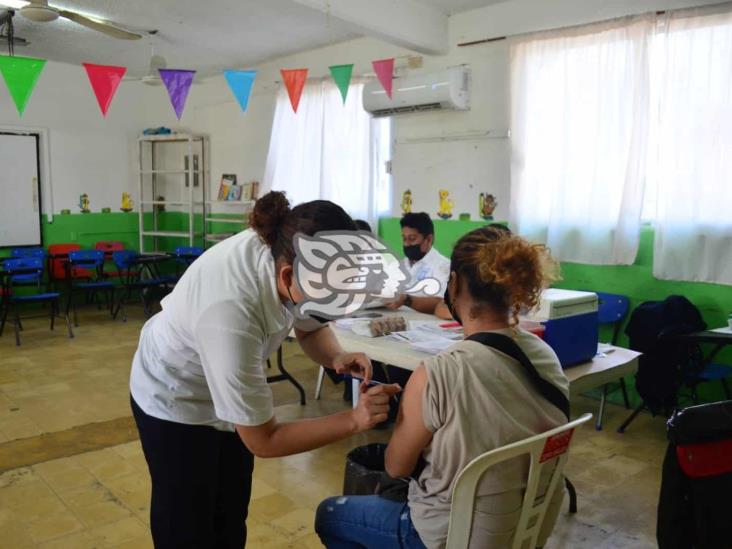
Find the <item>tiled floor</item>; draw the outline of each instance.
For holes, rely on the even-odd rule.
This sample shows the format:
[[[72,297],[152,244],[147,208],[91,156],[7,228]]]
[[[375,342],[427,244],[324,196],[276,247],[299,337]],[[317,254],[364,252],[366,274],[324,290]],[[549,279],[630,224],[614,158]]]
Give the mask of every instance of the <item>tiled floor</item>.
[[[139,444],[129,433],[128,372],[142,318],[131,310],[129,323],[112,322],[95,311],[82,313],[76,339],[68,341],[63,330],[51,333],[43,321],[26,321],[22,347],[16,348],[10,333],[0,339],[0,548],[46,547],[71,548],[114,547],[151,548],[148,529],[149,479]],[[663,419],[642,415],[623,436],[613,430],[625,415],[624,410],[611,405],[606,414],[607,431],[597,432],[589,427],[579,431],[567,471],[578,490],[580,510],[574,517],[563,513],[548,548],[654,548],[655,514],[665,434]],[[323,498],[341,492],[345,452],[369,441],[387,441],[388,432],[373,431],[313,452],[281,459],[257,460],[250,513],[248,547],[268,549],[321,547],[312,529],[314,509]],[[274,385],[278,419],[285,419],[317,415],[342,409],[341,389],[326,381],[323,400],[316,402],[311,399],[317,370],[292,344],[286,348],[286,365],[307,388],[308,406],[297,405],[297,392],[286,382]],[[573,402],[573,412],[595,411],[597,403],[586,398]]]

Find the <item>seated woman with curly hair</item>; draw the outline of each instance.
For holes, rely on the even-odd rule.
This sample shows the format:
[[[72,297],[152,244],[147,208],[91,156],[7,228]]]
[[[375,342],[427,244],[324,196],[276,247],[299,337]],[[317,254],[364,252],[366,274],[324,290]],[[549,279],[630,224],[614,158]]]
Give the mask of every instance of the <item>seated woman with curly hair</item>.
[[[490,332],[509,336],[530,360],[541,377],[568,397],[568,383],[555,353],[543,340],[518,327],[518,311],[537,306],[542,289],[554,279],[555,265],[544,246],[532,244],[504,230],[484,226],[460,238],[452,253],[450,278],[444,300],[453,317],[464,326],[465,339],[417,367],[406,386],[398,419],[386,453],[386,470],[391,477],[411,476],[421,457],[427,465],[410,482],[407,502],[395,502],[376,496],[329,498],[320,504],[316,517],[316,531],[329,549],[354,548],[443,548],[446,542],[454,481],[462,469],[474,458],[486,452],[563,425],[568,418],[542,395],[518,360],[475,340],[475,335]],[[528,460],[517,459],[489,469],[479,486],[471,536],[472,548],[490,549],[508,547],[518,522],[528,470]],[[552,506],[542,529],[551,531],[563,493],[559,488],[552,496]]]

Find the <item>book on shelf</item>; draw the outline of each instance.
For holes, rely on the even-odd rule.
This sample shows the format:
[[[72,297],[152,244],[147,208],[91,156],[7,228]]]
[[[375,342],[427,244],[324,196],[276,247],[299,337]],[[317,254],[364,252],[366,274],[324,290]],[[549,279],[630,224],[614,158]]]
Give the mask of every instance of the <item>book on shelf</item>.
[[[230,192],[231,188],[236,185],[237,179],[236,174],[223,174],[222,176],[220,185],[218,193],[217,200],[223,201],[227,200]]]
[[[229,201],[240,201],[242,194],[242,186],[238,185],[235,182],[230,188],[226,200]]]
[[[249,199],[253,200],[257,200],[258,199],[259,191],[259,185],[260,185],[258,181],[252,181],[251,184],[251,191]]]

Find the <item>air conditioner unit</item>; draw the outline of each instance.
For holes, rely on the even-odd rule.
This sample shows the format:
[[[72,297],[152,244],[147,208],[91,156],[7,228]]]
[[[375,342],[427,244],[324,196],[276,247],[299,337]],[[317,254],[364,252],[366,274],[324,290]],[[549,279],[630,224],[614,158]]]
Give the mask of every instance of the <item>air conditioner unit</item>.
[[[394,79],[393,83],[392,98],[390,99],[378,81],[371,81],[365,85],[363,93],[363,103],[364,109],[375,117],[383,117],[406,113],[443,110],[469,110],[469,96],[470,68],[461,66],[429,74],[417,75]]]

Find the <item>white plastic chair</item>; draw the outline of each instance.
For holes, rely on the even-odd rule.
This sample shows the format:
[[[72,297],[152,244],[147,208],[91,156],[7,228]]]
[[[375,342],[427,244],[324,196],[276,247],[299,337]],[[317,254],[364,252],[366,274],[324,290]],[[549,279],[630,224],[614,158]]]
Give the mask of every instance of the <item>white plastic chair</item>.
[[[526,454],[530,455],[530,468],[519,521],[511,545],[511,549],[535,548],[551,497],[562,478],[574,429],[592,418],[592,414],[586,413],[576,420],[546,432],[488,452],[472,460],[460,473],[453,490],[448,534],[446,549],[468,549],[473,519],[476,491],[481,479],[488,469],[497,464]],[[537,489],[544,465],[557,463],[551,475],[545,497],[537,502]]]

